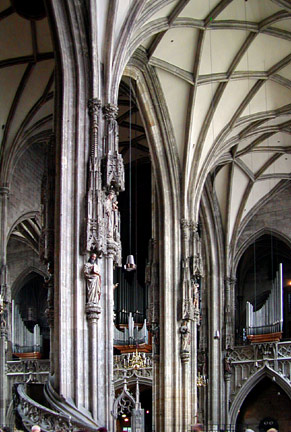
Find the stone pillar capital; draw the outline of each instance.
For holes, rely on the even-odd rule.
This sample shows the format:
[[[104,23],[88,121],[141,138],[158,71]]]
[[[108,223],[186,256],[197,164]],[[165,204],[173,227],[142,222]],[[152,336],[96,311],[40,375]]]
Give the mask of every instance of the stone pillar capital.
[[[0,195],[2,196],[6,196],[4,195],[8,196],[9,194],[9,187],[8,183],[2,183],[4,184],[0,184]]]
[[[85,307],[85,309],[87,316],[88,321],[93,322],[91,323],[97,322],[98,319],[101,312],[101,308],[98,304],[94,303],[87,303]]]
[[[92,98],[88,100],[88,106],[89,112],[90,114],[94,114],[98,113],[101,107],[101,100],[100,100],[96,98]]]
[[[235,285],[235,284],[237,281],[238,280],[234,277],[228,276],[226,277],[225,278],[225,283],[230,286]]]
[[[115,256],[118,250],[118,245],[115,241],[108,239],[107,240],[107,250],[106,257],[111,258],[113,259]]]
[[[105,118],[109,120],[110,119],[115,120],[117,116],[118,112],[118,106],[114,104],[108,103],[103,108],[103,113]]]

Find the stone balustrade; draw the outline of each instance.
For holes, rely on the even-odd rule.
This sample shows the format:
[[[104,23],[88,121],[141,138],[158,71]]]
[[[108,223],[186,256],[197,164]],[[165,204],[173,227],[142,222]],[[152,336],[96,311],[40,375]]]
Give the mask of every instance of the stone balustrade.
[[[56,431],[60,431],[64,430],[69,431],[75,431],[79,429],[75,427],[71,424],[71,420],[69,416],[66,416],[49,409],[39,404],[35,401],[30,398],[26,393],[24,384],[15,384],[14,391],[14,406],[21,418],[24,425],[27,430],[30,430],[33,424],[38,424],[43,432]]]
[[[232,401],[240,390],[249,379],[253,375],[263,368],[265,367],[277,374],[288,383],[291,383],[291,342],[265,342],[263,343],[257,343],[244,346],[237,346],[232,350],[227,353],[227,357],[231,366],[229,375],[226,371],[226,373],[229,377],[231,386],[230,397]]]
[[[118,386],[123,380],[125,377],[128,381],[135,380],[137,376],[140,382],[151,383],[152,381],[152,370],[153,366],[152,355],[151,353],[139,353],[138,363],[136,365],[134,364],[136,353],[134,352],[132,353],[117,355],[114,356],[114,367],[113,371],[114,377],[114,385]]]

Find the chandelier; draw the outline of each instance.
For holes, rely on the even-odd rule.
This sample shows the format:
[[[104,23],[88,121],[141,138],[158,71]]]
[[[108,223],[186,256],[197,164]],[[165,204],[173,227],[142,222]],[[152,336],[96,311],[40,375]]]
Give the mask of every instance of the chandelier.
[[[200,375],[200,373],[198,373],[197,380],[197,387],[205,387],[207,384],[207,380],[206,375]]]
[[[127,369],[133,369],[137,370],[145,367],[146,365],[146,361],[145,357],[140,354],[136,347],[136,350],[129,359],[127,365]]]

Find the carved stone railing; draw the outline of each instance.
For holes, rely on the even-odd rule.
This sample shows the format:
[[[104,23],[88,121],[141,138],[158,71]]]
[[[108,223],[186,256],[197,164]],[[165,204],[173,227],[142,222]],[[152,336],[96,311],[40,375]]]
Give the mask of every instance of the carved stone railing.
[[[265,343],[259,343],[243,346],[237,346],[232,350],[227,353],[228,360],[231,366],[229,374],[231,387],[230,388],[230,400],[232,401],[240,390],[249,379],[250,377],[261,369],[267,367],[283,378],[287,382],[291,384],[291,342],[269,342]]]
[[[70,417],[61,414],[47,408],[39,404],[35,401],[30,398],[25,392],[24,388],[24,384],[15,384],[14,389],[14,408],[20,416],[24,426],[30,432],[32,425],[37,424],[40,426],[41,430],[46,432],[55,431],[76,431],[79,429],[74,427],[71,423]]]
[[[17,382],[26,382],[29,378],[31,382],[32,381],[37,382],[44,384],[46,382],[49,375],[50,365],[50,360],[42,360],[30,359],[32,360],[25,359],[27,360],[8,361],[6,364],[6,373],[10,383],[12,385]]]
[[[114,355],[114,367],[113,371],[114,379],[114,386],[118,387],[123,381],[125,377],[128,381],[126,382],[135,381],[138,376],[140,384],[142,382],[146,383],[151,384],[152,380],[152,370],[153,366],[152,355],[151,353],[140,353],[142,362],[140,367],[132,367],[131,364],[133,357],[136,353],[129,353],[131,354]]]

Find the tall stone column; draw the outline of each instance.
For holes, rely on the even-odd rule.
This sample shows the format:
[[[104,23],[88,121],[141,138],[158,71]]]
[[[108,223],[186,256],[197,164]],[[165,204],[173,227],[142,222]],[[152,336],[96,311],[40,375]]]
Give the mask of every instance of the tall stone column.
[[[228,413],[229,411],[230,393],[230,388],[231,382],[230,384],[231,377],[231,373],[225,371],[224,380],[225,378],[225,424],[227,428],[229,425],[229,417]]]
[[[98,323],[99,315],[101,311],[100,305],[87,303],[85,308],[87,316],[89,331],[89,385],[90,389],[89,393],[90,401],[89,405],[93,417],[96,421],[98,418],[98,368]]]
[[[110,243],[108,240],[107,247],[107,253],[104,262],[104,267],[105,289],[103,322],[104,326],[104,354],[106,375],[105,373],[106,380],[105,383],[105,401],[106,423],[107,430],[113,430],[113,423],[114,419],[112,413],[114,396],[113,379],[113,339],[114,335],[113,330],[114,323],[113,316],[113,305],[114,301],[113,292],[113,268],[114,258],[117,252],[116,250],[117,246],[115,242],[111,241]],[[100,367],[99,372],[100,374]]]
[[[180,328],[181,338],[181,349],[180,354],[182,366],[182,395],[183,413],[182,424],[183,430],[188,430],[191,423],[191,385],[192,385],[190,377],[190,361],[191,343],[192,337],[190,324],[192,323],[188,321],[183,321]]]
[[[112,415],[114,391],[112,382],[113,376],[113,267],[121,265],[120,218],[117,199],[118,193],[124,189],[124,171],[122,157],[118,152],[118,125],[116,119],[118,109],[116,105],[108,104],[103,107],[103,117],[101,107],[101,101],[97,99],[91,99],[89,103],[90,125],[91,129],[90,142],[89,177],[88,182],[87,205],[86,241],[85,248],[86,252],[93,253],[97,255],[102,268],[101,296],[98,301],[89,301],[86,305],[86,310],[88,325],[89,368],[90,410],[96,422],[105,426],[109,430],[113,430],[113,419]]]
[[[0,424],[5,424],[6,406],[7,378],[5,373],[6,363],[7,324],[7,312],[4,305],[7,304],[8,299],[7,286],[7,219],[8,207],[9,189],[7,184],[0,186],[0,213],[1,219],[0,224],[0,267],[1,271],[0,278],[1,288],[0,292],[1,296],[0,313],[0,390]]]
[[[6,370],[6,353],[7,333],[6,322],[4,318],[4,309],[3,314],[0,310],[0,369],[0,424],[2,425],[6,424],[5,418],[6,416],[6,402],[7,384],[7,380],[5,372]]]
[[[9,189],[7,184],[3,184],[5,185],[0,186],[0,271],[1,271],[0,275],[1,291],[2,295],[6,298],[7,281],[7,256],[6,258],[7,252],[7,225],[8,209]]]

